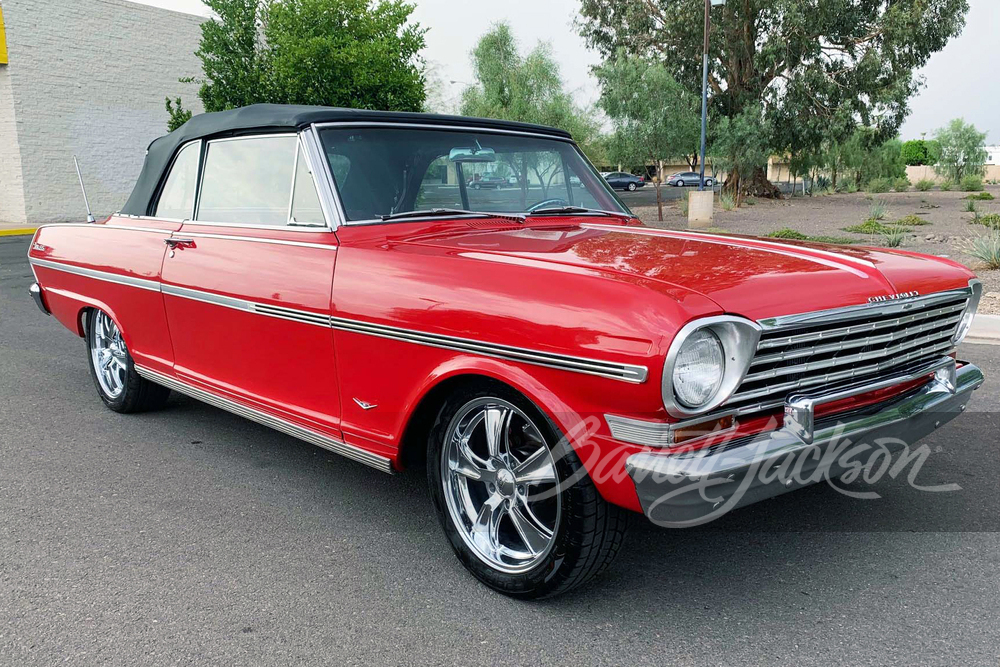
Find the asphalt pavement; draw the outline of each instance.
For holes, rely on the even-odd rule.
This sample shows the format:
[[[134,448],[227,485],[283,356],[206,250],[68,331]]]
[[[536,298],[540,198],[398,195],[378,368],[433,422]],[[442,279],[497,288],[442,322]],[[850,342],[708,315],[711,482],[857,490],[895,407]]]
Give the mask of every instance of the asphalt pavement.
[[[714,524],[673,532],[637,520],[623,554],[610,571],[587,587],[551,601],[519,603],[489,591],[464,572],[440,532],[421,472],[388,476],[193,400],[175,396],[161,412],[123,417],[104,409],[88,375],[83,342],[39,312],[26,293],[32,275],[24,258],[27,238],[0,238],[0,665],[282,665],[421,664],[560,665],[572,664],[739,665],[997,665],[1000,660],[1000,465],[997,457],[999,346],[964,346],[959,353],[982,367],[989,378],[965,414],[927,439],[931,453],[915,481],[919,485],[957,484],[961,490],[938,493],[916,490],[903,475],[877,484],[878,500],[854,500],[822,483],[730,514]]]

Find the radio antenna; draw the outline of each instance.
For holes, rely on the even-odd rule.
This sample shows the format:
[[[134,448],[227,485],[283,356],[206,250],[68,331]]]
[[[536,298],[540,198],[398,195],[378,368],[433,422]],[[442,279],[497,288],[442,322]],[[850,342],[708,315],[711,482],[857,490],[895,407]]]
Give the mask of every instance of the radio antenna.
[[[79,164],[76,156],[74,155],[73,157],[76,170],[83,195],[87,212],[87,223],[96,223],[94,216],[92,214],[87,195]]]

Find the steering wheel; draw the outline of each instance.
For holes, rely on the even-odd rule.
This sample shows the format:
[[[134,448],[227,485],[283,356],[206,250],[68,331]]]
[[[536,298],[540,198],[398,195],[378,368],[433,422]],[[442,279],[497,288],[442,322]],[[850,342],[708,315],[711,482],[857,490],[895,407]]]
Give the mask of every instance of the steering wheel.
[[[568,206],[569,202],[563,199],[557,198],[551,198],[537,203],[528,208],[527,212],[531,213],[544,208],[553,208],[557,207]]]

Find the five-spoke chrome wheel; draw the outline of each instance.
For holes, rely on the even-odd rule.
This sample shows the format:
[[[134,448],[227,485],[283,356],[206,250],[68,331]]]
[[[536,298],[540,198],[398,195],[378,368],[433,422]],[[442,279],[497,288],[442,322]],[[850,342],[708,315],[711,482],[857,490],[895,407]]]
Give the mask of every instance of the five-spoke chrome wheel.
[[[526,414],[512,404],[499,398],[482,397],[469,402],[458,411],[447,429],[441,461],[441,477],[446,505],[461,538],[474,553],[491,567],[506,573],[519,573],[530,569],[546,556],[552,547],[559,524],[561,508],[557,474],[552,454],[540,430]]]
[[[125,386],[127,374],[127,349],[118,326],[114,322],[104,311],[98,311],[93,322],[94,331],[91,337],[90,350],[97,380],[101,388],[109,398],[113,399],[120,396]]]

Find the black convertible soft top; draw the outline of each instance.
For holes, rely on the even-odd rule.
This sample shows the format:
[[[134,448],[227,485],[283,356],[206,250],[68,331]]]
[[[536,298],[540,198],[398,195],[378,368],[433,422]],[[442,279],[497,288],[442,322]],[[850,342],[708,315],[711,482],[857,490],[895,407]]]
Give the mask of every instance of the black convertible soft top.
[[[422,124],[487,128],[491,129],[523,131],[570,139],[569,133],[555,128],[524,123],[467,117],[419,113],[391,112],[311,106],[260,104],[231,110],[197,115],[176,130],[155,140],[149,145],[142,169],[129,199],[121,211],[122,214],[144,216],[150,214],[156,193],[177,149],[187,142],[203,138],[236,135],[251,132],[286,131],[299,129],[314,123],[331,122],[354,122]]]

